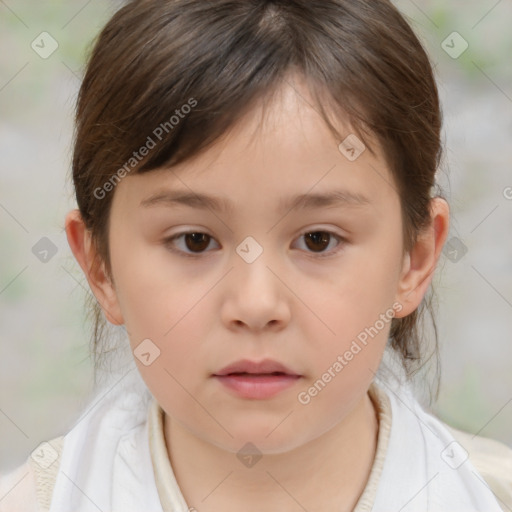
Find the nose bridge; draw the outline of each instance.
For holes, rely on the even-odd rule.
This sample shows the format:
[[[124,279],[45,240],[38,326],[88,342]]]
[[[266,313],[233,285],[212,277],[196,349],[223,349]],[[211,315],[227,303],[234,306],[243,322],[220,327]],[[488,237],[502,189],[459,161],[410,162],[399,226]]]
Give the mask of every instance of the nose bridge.
[[[259,241],[253,236],[249,235],[244,238],[237,246],[235,250],[237,254],[244,263],[248,265],[252,265],[259,260],[261,261],[261,256],[266,252],[263,244],[267,245],[267,252],[268,250],[268,236],[263,242],[262,237],[258,235]]]
[[[267,288],[276,284],[274,283],[275,277],[269,269],[270,263],[269,258],[271,251],[267,242],[266,247],[252,236],[247,236],[235,249],[236,255],[235,266],[236,280],[238,284],[245,284],[254,289],[260,288],[260,292],[264,292],[263,288]]]
[[[236,257],[234,260],[238,276],[242,280],[250,282],[251,286],[265,285],[265,288],[275,289],[279,289],[283,286],[276,274],[281,276],[285,267],[285,259],[281,260],[279,256],[282,248],[279,245],[273,246],[272,238],[272,234],[262,232],[257,235],[248,235],[235,247]],[[285,276],[282,276],[283,281],[286,282]]]
[[[243,323],[252,328],[261,328],[268,324],[284,324],[289,318],[289,314],[286,296],[286,289],[275,274],[278,272],[272,267],[279,267],[278,263],[272,261],[271,250],[264,247],[254,237],[248,236],[236,247],[234,266],[229,283],[224,308],[225,320],[229,322]]]

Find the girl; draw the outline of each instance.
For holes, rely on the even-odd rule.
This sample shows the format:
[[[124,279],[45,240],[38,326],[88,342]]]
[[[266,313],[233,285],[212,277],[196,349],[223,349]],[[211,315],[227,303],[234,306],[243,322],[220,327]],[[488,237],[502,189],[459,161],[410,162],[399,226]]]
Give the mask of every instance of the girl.
[[[413,395],[410,378],[424,364],[427,351],[420,321],[430,302],[425,298],[450,227],[448,202],[433,189],[441,157],[441,112],[429,57],[407,23],[390,1],[306,0],[137,0],[120,9],[101,32],[90,57],[78,100],[72,174],[79,208],[66,216],[68,242],[95,296],[95,355],[100,359],[105,323],[124,327],[132,364],[102,389],[71,431],[36,448],[24,466],[2,478],[0,510],[155,512],[280,511],[464,511],[495,512],[512,509],[512,452],[503,444],[451,429],[424,409]]]

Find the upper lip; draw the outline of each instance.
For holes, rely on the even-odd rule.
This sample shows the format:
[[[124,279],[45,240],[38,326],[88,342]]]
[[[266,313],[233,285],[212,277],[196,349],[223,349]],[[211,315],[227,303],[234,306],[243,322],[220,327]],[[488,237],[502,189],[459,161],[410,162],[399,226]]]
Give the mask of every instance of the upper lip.
[[[298,374],[281,363],[277,361],[269,359],[265,359],[259,362],[243,359],[230,364],[214,374],[217,376],[224,376],[233,373],[242,373],[267,374],[278,372],[293,375],[300,375]]]

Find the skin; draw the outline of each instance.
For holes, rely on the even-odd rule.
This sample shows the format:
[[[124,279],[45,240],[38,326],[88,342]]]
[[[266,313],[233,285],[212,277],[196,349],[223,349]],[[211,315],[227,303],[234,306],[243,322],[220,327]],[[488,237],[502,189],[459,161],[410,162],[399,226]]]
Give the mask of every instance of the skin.
[[[173,168],[125,177],[115,188],[109,235],[113,280],[101,268],[91,269],[94,248],[77,209],[68,213],[66,220],[68,242],[109,322],[126,326],[132,350],[148,337],[161,353],[148,367],[135,358],[142,377],[164,411],[167,453],[186,502],[200,511],[261,510],[301,511],[352,510],[365,486],[374,460],[378,429],[377,414],[367,392],[384,353],[391,321],[305,406],[296,396],[314,384],[361,333],[396,303],[401,306],[395,317],[407,316],[417,308],[428,289],[449,229],[449,206],[439,197],[431,201],[431,225],[420,235],[414,248],[403,257],[400,199],[381,150],[374,140],[375,156],[367,149],[352,163],[338,149],[338,144],[314,108],[308,88],[298,79],[293,87],[284,86],[276,96],[263,123],[259,106],[254,108],[218,143],[194,159]],[[280,361],[302,376],[292,387],[266,400],[243,399],[226,390],[211,374],[242,357],[258,361],[267,357]],[[278,201],[293,194],[330,191],[343,188],[366,195],[370,202],[365,206],[346,206],[277,212]],[[206,193],[227,198],[234,204],[231,213],[160,204],[144,208],[139,203],[164,188]],[[190,229],[213,237],[195,259],[181,255],[198,247],[183,237],[165,245],[165,239]],[[249,235],[264,249],[252,264],[243,260],[235,249]],[[235,455],[249,441],[264,455],[253,467],[245,467]],[[326,246],[307,244],[303,234],[327,230],[346,239],[329,238]]]

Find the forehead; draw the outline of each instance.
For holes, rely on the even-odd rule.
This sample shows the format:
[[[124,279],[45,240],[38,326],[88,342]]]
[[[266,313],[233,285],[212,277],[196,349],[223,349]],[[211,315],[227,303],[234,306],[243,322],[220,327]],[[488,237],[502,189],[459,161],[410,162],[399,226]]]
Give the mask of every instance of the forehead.
[[[258,104],[242,118],[210,148],[194,157],[170,168],[161,168],[141,174],[130,175],[120,183],[116,193],[138,207],[187,203],[198,208],[206,207],[233,214],[236,203],[240,206],[254,200],[268,204],[274,210],[304,206],[330,206],[336,202],[355,207],[371,204],[376,208],[382,208],[385,201],[397,201],[397,191],[380,146],[374,138],[370,140],[374,154],[369,150],[355,134],[345,119],[337,118],[335,125],[343,139],[336,139],[321,116],[307,87],[299,81],[285,84],[273,94],[270,100]]]

